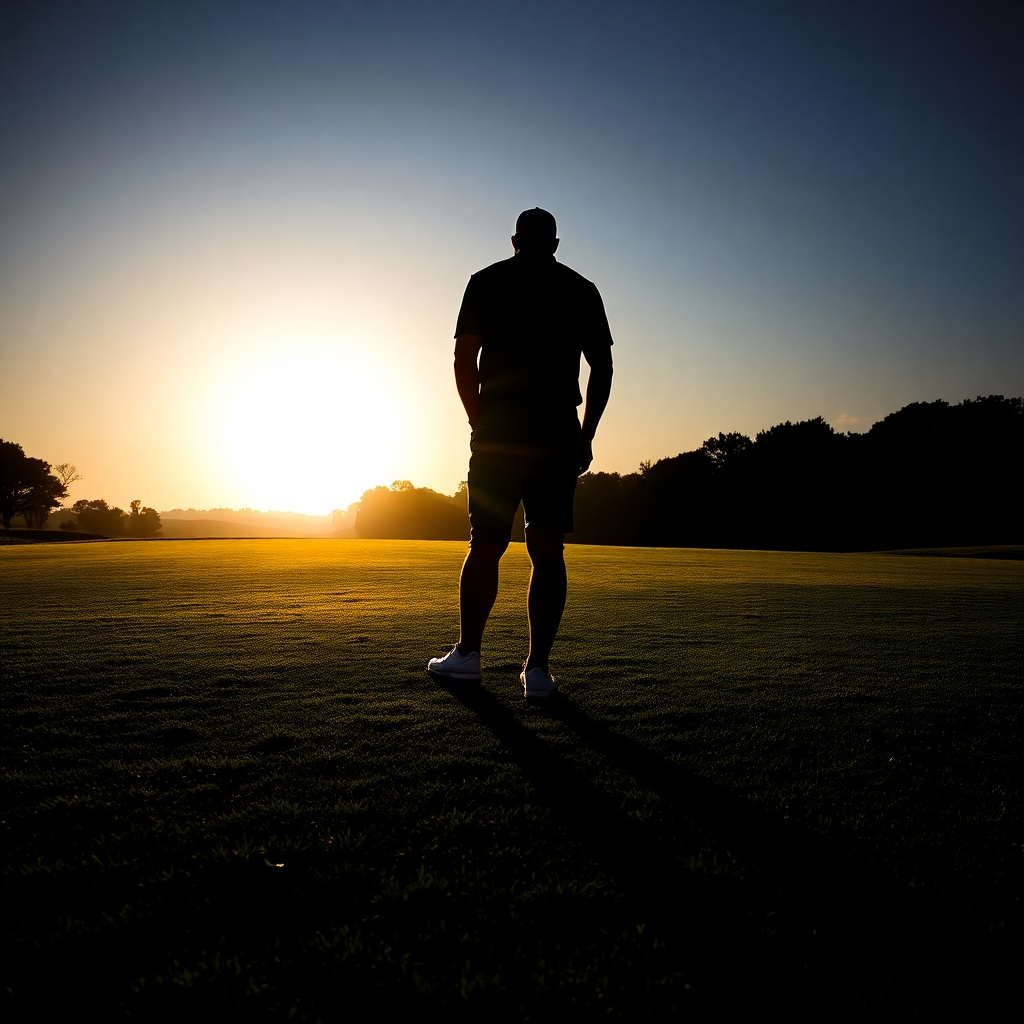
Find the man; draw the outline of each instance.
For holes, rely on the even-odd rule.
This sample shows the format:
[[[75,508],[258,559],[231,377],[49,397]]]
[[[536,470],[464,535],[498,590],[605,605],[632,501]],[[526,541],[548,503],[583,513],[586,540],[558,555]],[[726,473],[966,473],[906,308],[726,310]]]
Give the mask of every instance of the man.
[[[548,660],[567,597],[562,535],[573,530],[573,501],[577,479],[593,462],[592,442],[610,393],[612,377],[611,334],[597,287],[553,258],[559,241],[553,215],[537,208],[521,213],[511,240],[515,255],[470,277],[456,328],[455,381],[472,430],[468,480],[471,541],[460,579],[460,640],[445,657],[431,659],[426,668],[432,675],[449,679],[481,681],[481,637],[497,594],[499,562],[509,543],[513,519],[521,501],[524,506],[527,550],[532,564],[528,598],[530,649],[520,678],[526,698],[547,698],[556,688]],[[582,401],[579,385],[581,353],[591,366],[582,428],[575,409]]]

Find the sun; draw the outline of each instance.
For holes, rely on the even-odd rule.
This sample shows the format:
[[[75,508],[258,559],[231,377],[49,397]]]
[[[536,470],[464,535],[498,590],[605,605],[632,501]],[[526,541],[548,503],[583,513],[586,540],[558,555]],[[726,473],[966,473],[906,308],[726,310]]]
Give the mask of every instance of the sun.
[[[229,376],[217,398],[219,460],[242,504],[259,509],[323,514],[353,502],[365,489],[390,480],[401,434],[401,414],[383,373],[368,361],[349,354],[318,351],[285,351],[263,357]]]

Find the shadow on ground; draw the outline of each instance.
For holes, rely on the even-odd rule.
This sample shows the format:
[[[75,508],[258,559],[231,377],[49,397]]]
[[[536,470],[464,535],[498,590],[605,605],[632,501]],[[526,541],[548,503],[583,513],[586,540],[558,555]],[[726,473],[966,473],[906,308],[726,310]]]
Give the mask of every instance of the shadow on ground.
[[[660,799],[664,811],[659,820],[641,821],[624,811],[607,792],[566,761],[484,686],[434,679],[440,686],[482,721],[507,750],[538,795],[614,879],[638,920],[647,921],[690,967],[696,992],[714,993],[715,1015],[783,996],[791,1009],[858,1014],[883,1004],[891,1011],[916,1012],[940,1008],[998,1006],[1013,971],[988,946],[965,949],[965,923],[907,889],[898,888],[851,852],[783,816],[769,814],[609,727],[561,692],[535,705],[538,713],[561,723],[608,765],[627,774]],[[714,887],[692,869],[692,858],[702,844],[743,863],[744,885]]]

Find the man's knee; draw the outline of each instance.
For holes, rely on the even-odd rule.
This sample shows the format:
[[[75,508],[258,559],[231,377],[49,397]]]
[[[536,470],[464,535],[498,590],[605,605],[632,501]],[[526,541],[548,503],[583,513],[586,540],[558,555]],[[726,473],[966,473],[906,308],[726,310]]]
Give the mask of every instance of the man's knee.
[[[564,561],[563,539],[564,535],[561,531],[534,529],[527,529],[525,533],[527,550],[530,558],[534,565],[557,565]]]
[[[471,540],[468,558],[481,561],[498,562],[508,547],[508,542],[498,542]]]

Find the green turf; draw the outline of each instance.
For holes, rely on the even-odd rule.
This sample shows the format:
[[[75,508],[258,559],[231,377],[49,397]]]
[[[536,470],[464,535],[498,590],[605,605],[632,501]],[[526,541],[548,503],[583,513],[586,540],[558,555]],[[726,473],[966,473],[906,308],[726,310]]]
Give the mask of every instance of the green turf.
[[[98,1007],[105,1016],[268,1015],[299,1020],[363,1019],[385,1004],[512,1020],[587,1015],[726,1017],[748,1006],[838,1016],[974,1003],[997,992],[1020,940],[1021,834],[1018,793],[1024,566],[1012,561],[861,555],[568,547],[570,600],[552,662],[564,695],[544,708],[523,704],[516,689],[525,636],[526,554],[514,544],[502,564],[502,591],[487,637],[484,687],[442,687],[425,677],[424,662],[455,639],[457,574],[465,545],[453,543],[257,540],[21,546],[0,550],[4,739],[5,979],[9,1009],[35,1020],[48,1008]]]

